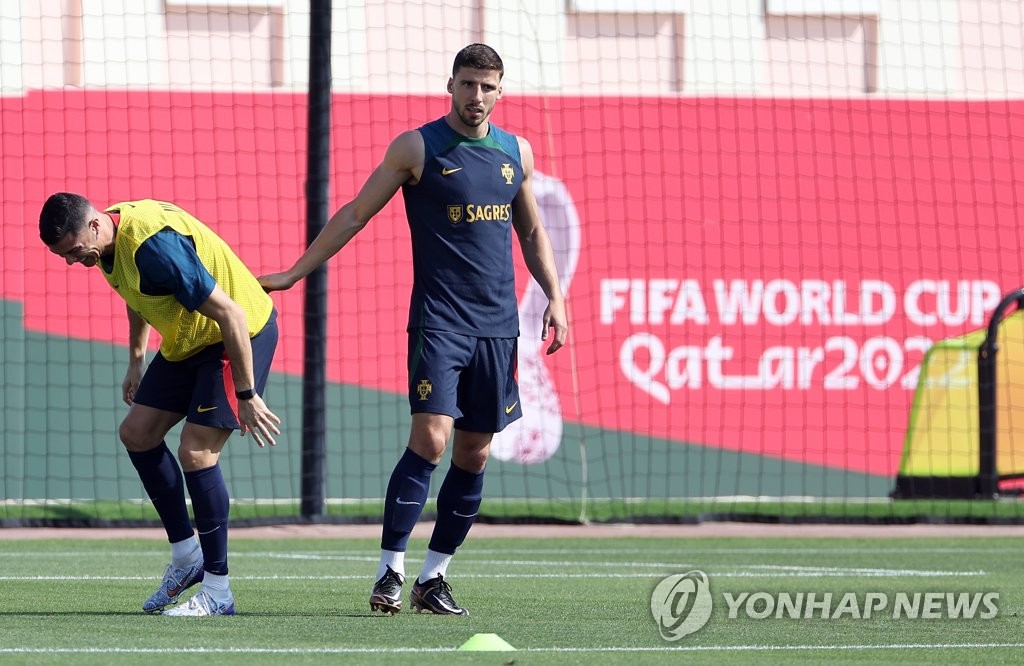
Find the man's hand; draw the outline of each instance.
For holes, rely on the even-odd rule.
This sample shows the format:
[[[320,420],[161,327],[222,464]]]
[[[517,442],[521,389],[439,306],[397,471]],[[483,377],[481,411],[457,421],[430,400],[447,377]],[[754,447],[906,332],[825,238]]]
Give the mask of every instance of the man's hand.
[[[555,301],[550,301],[548,306],[545,310],[543,317],[541,339],[546,341],[549,336],[549,329],[554,329],[554,338],[551,342],[546,351],[548,355],[552,354],[558,350],[564,345],[567,338],[568,330],[567,320],[565,310],[564,301],[559,300]]]
[[[126,404],[130,406],[134,403],[134,399],[144,374],[144,363],[130,363],[122,383],[122,399]]]
[[[268,443],[272,446],[277,445],[273,435],[280,435],[281,432],[277,425],[281,423],[281,418],[272,413],[258,394],[251,399],[238,401],[238,416],[242,429],[243,437],[248,431],[261,449]]]
[[[267,292],[282,290],[286,290],[290,288],[295,284],[295,280],[291,278],[288,272],[280,272],[259,276],[257,279],[262,288]]]

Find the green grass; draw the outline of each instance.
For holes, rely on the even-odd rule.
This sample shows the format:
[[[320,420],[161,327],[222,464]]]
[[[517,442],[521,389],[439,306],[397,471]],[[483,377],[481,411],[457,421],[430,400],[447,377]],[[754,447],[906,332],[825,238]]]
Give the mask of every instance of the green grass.
[[[457,600],[471,610],[469,618],[437,617],[404,612],[393,618],[370,613],[366,602],[377,557],[376,539],[233,539],[231,561],[232,583],[239,614],[230,618],[169,618],[142,614],[140,604],[153,590],[167,556],[167,544],[154,540],[0,540],[0,660],[6,663],[131,664],[154,660],[175,663],[281,664],[530,664],[809,663],[1017,663],[1024,640],[1024,577],[1018,540],[1011,538],[826,539],[822,538],[640,538],[625,536],[609,539],[470,538],[449,569]],[[742,613],[730,620],[723,594],[735,594],[746,592],[842,594],[951,592],[998,592],[998,615],[991,619],[892,619],[890,608],[867,619],[751,619]],[[710,577],[714,610],[708,625],[676,642],[663,641],[650,611],[652,590],[666,575],[701,569]],[[464,652],[456,649],[474,635],[495,633],[516,648],[517,652]],[[415,574],[426,543],[415,539],[410,544],[408,571]]]
[[[834,499],[817,498],[785,500],[770,498],[730,498],[666,499],[648,498],[637,500],[591,498],[584,509],[579,500],[560,499],[526,500],[490,499],[480,518],[496,522],[514,522],[520,520],[548,522],[578,522],[584,513],[587,520],[595,522],[673,522],[688,523],[729,520],[768,522],[843,522],[888,523],[936,522],[1008,524],[1024,522],[1024,502],[1016,495],[994,500],[852,498]],[[51,524],[76,526],[99,525],[160,526],[151,502],[80,501],[76,502],[0,503],[0,526]],[[243,500],[232,504],[232,520],[238,525],[299,521],[300,503],[248,503]],[[379,522],[383,512],[383,501],[378,499],[326,504],[324,522]],[[434,508],[430,505],[425,516]]]

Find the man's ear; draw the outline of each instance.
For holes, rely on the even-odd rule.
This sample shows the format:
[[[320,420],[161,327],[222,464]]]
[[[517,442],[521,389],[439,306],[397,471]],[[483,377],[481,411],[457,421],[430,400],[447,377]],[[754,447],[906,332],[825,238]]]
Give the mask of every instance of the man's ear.
[[[449,94],[453,94],[454,90],[453,83],[453,78],[450,77],[447,83],[447,91]]]

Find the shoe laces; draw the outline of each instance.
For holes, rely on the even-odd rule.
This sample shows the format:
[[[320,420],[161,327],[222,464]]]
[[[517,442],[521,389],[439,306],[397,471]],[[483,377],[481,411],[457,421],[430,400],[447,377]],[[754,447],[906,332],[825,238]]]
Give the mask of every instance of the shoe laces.
[[[387,593],[394,593],[399,590],[400,590],[403,583],[402,577],[400,575],[389,568],[379,583],[379,589]]]
[[[436,594],[443,597],[447,601],[451,601],[454,605],[454,601],[451,595],[451,585],[446,581],[444,579],[442,575],[438,575],[436,585],[435,583],[436,590]]]
[[[175,568],[172,564],[168,564],[163,577],[163,581],[171,587],[179,585],[188,577],[188,572],[187,568]]]

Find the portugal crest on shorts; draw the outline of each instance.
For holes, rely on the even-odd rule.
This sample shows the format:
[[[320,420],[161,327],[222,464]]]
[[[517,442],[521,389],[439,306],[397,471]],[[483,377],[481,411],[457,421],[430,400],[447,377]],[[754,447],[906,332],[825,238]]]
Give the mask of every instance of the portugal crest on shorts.
[[[416,387],[417,392],[421,401],[426,401],[428,397],[432,391],[432,385],[428,379],[422,379]]]

